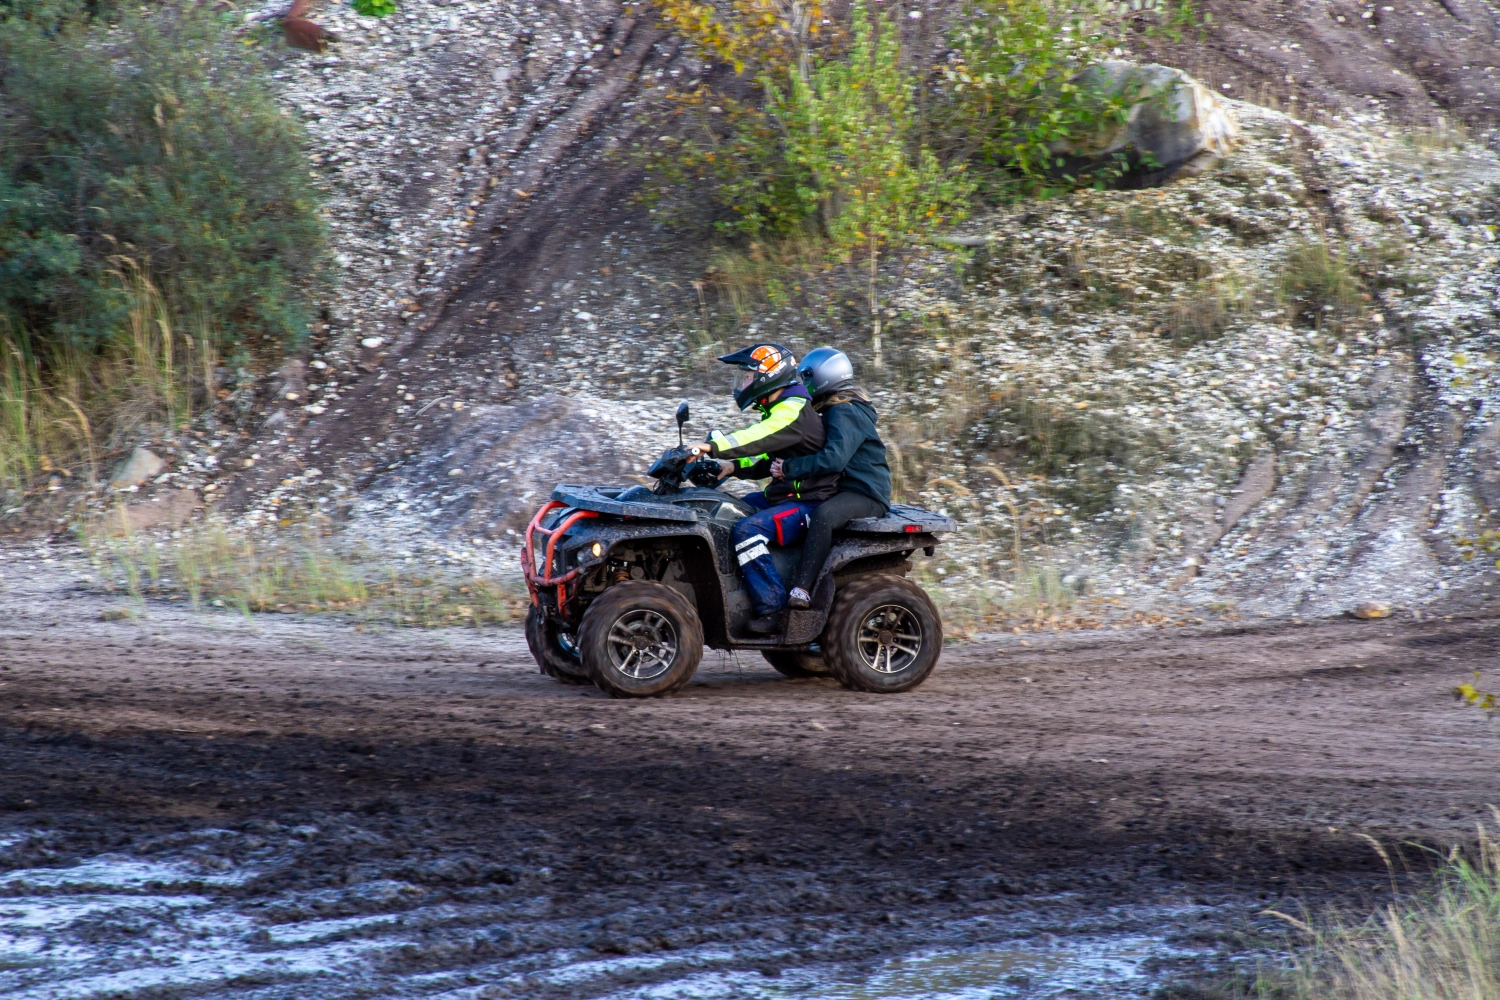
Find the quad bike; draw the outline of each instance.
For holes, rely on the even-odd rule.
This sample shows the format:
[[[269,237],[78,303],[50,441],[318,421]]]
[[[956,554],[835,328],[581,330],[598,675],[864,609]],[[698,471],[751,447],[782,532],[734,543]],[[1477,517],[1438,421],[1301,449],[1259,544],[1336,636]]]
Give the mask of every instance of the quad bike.
[[[526,622],[526,640],[542,672],[568,684],[593,683],[617,698],[663,695],[684,686],[697,669],[705,643],[715,649],[759,651],[776,671],[793,678],[830,674],[848,688],[877,693],[904,692],[923,682],[936,664],[943,642],[940,615],[924,590],[905,578],[916,550],[932,555],[941,535],[956,527],[950,518],[898,504],[884,517],[853,520],[837,534],[806,610],[788,610],[782,635],[755,635],[745,627],[756,615],[732,549],[731,528],[754,511],[740,499],[718,489],[718,463],[694,460],[680,441],[690,412],[685,402],[677,410],[679,447],[668,449],[648,470],[655,487],[559,485],[526,528],[521,559],[532,603]],[[791,547],[772,547],[772,556],[783,579],[793,576],[801,551]]]

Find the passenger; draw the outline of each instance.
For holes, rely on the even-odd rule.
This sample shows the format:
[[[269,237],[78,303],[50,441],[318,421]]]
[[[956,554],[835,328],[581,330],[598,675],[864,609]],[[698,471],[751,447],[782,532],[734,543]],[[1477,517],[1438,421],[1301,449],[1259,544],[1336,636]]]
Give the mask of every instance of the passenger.
[[[813,409],[811,397],[798,378],[798,370],[792,353],[781,344],[755,344],[717,359],[738,369],[733,389],[735,401],[742,410],[755,406],[761,414],[761,421],[730,434],[713,431],[706,443],[691,447],[696,454],[720,460],[721,476],[760,480],[770,475],[773,461],[815,455],[824,445],[824,422]],[[804,537],[812,511],[839,488],[837,471],[827,473],[781,476],[764,490],[744,497],[758,512],[738,522],[732,533],[736,555],[759,616],[746,626],[761,635],[779,632],[788,596],[771,556],[768,545],[793,545]]]
[[[884,445],[876,428],[878,416],[867,395],[855,386],[852,364],[845,354],[830,347],[820,347],[808,353],[799,370],[803,384],[813,398],[813,409],[821,414],[827,441],[818,453],[773,460],[769,470],[774,484],[783,481],[805,481],[838,475],[838,492],[815,508],[808,528],[797,575],[786,602],[790,609],[810,608],[812,591],[832,545],[832,533],[854,519],[883,516],[891,509],[891,478]]]

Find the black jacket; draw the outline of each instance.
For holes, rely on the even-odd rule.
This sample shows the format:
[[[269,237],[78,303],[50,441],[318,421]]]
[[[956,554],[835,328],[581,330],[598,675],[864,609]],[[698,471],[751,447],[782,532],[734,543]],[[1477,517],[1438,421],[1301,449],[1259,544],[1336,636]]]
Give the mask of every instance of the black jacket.
[[[761,422],[728,434],[713,431],[709,438],[713,458],[735,461],[737,467],[733,476],[744,479],[760,479],[769,477],[771,460],[813,455],[823,448],[825,440],[824,422],[815,410],[810,395],[799,384],[784,390],[774,403],[761,409]],[[785,479],[772,481],[765,489],[765,497],[772,505],[790,501],[820,502],[838,492],[838,471],[799,476],[788,474]]]
[[[858,492],[875,500],[889,509],[891,502],[891,478],[884,445],[875,427],[879,416],[862,390],[852,389],[833,392],[814,401],[814,408],[821,411],[826,433],[826,444],[817,453],[788,459],[784,464],[784,472],[788,479],[811,478],[840,474],[837,490]]]

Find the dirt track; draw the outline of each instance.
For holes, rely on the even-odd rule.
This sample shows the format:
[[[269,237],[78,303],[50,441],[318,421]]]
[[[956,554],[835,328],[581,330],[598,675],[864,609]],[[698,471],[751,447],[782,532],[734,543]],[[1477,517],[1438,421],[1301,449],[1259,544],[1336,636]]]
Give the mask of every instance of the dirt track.
[[[1168,902],[1263,907],[1268,901],[1379,889],[1384,874],[1359,833],[1440,844],[1470,835],[1495,789],[1496,734],[1480,714],[1454,706],[1448,689],[1494,659],[1500,620],[1250,626],[1242,629],[1014,637],[948,649],[932,681],[907,697],[853,695],[826,681],[786,681],[756,661],[708,655],[698,679],[673,699],[625,703],[538,676],[517,633],[361,632],[327,621],[204,615],[153,606],[145,620],[100,623],[101,598],[68,589],[61,573],[39,566],[7,598],[0,642],[0,866],[0,929],[41,896],[98,891],[86,877],[41,892],[47,869],[120,858],[170,867],[181,892],[234,905],[250,953],[281,945],[278,927],[337,924],[340,947],[386,948],[355,977],[441,975],[491,990],[474,996],[605,994],[575,978],[495,985],[546,955],[651,956],[651,971],[609,972],[609,987],[696,970],[864,961],[930,944],[973,945],[1022,913],[1048,912],[1067,925],[1082,913]],[[178,920],[167,929],[67,918],[47,938],[94,955],[72,980],[65,949],[0,968],[0,986],[26,996],[91,996],[121,987],[102,970],[156,968],[172,935],[197,940]],[[391,919],[418,938],[389,941]]]

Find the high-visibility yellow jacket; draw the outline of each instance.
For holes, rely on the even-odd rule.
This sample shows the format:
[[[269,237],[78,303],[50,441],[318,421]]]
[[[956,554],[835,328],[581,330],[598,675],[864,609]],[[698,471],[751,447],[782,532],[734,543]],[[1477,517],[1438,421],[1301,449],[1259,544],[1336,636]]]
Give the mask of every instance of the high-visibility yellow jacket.
[[[759,479],[769,476],[770,461],[814,454],[822,449],[825,441],[824,424],[805,389],[798,384],[783,390],[780,396],[768,406],[760,407],[761,421],[731,433],[713,432],[709,438],[713,457],[736,462],[736,478]],[[819,502],[837,493],[839,473],[834,471],[796,479],[773,480],[765,489],[766,500],[774,504],[790,501]]]

